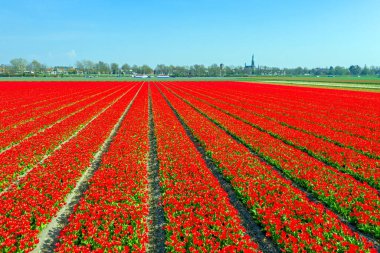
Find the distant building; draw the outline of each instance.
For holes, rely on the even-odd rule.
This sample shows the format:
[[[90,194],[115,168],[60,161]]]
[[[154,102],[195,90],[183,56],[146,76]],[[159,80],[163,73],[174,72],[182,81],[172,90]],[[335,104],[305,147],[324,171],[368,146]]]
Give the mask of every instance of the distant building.
[[[141,78],[146,79],[144,78],[149,78],[149,76],[144,74],[142,75],[132,75],[133,78]]]
[[[254,74],[255,70],[254,54],[253,53],[251,61],[251,65],[247,65],[245,62],[245,66],[244,68],[247,73],[251,75]]]
[[[170,76],[168,75],[157,75],[157,78],[170,78]]]
[[[57,75],[68,74],[70,70],[71,72],[76,70],[72,67],[66,66],[54,66],[56,67],[47,68],[46,72],[51,75]]]

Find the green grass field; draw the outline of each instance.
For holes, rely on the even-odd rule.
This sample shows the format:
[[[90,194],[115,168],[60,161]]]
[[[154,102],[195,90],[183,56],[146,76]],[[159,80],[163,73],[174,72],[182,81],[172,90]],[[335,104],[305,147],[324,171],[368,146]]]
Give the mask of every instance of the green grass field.
[[[305,76],[291,76],[293,77],[285,76],[277,77],[271,76],[255,76],[251,77],[234,78],[235,80],[249,82],[255,82],[268,83],[290,85],[309,86],[320,87],[335,88],[344,89],[367,90],[380,91],[380,77],[376,76],[355,77],[353,76],[327,77]]]
[[[334,76],[330,77],[324,76],[317,77],[319,76],[261,76],[243,77],[239,79],[243,79],[265,80],[279,80],[308,81],[315,81],[317,80],[323,82],[323,81],[328,82],[349,82],[370,83],[376,83],[380,84],[380,76],[353,76],[350,75],[346,76]]]
[[[165,79],[155,78],[140,79],[127,77],[96,77],[92,78],[78,77],[4,77],[0,78],[0,81],[136,81],[138,80],[155,81],[159,80],[164,81],[187,80],[197,81],[208,80],[228,80],[248,82],[255,82],[288,85],[323,87],[344,89],[365,90],[380,91],[380,76],[364,76],[360,77],[348,76],[332,77],[300,76],[250,76],[252,77],[210,78],[169,78]]]

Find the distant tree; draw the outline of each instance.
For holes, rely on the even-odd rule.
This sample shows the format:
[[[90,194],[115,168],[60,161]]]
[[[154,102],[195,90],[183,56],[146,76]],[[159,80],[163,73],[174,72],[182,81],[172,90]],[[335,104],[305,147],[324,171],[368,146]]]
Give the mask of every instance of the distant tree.
[[[171,76],[178,77],[186,77],[190,75],[190,68],[185,66],[175,66],[171,65],[170,67],[169,65],[169,71]]]
[[[293,74],[296,75],[302,75],[303,73],[303,68],[301,67],[297,67],[297,68],[293,70]]]
[[[235,75],[240,76],[245,75],[245,71],[243,67],[244,66],[238,66],[234,68],[235,74]]]
[[[45,66],[36,60],[33,60],[27,67],[28,70],[34,72],[34,73],[38,73],[42,72],[45,68]]]
[[[190,76],[194,77],[219,76],[245,76],[251,72],[242,66],[227,66],[216,64],[206,67],[200,64],[196,64],[191,66],[186,66],[158,64],[154,69],[147,65],[139,66],[135,65],[123,64],[120,69],[117,63],[108,64],[102,61],[95,63],[89,60],[76,61],[76,68],[68,67],[50,68],[59,71],[65,68],[65,73],[74,74],[81,72],[87,74],[106,74],[110,73],[115,74],[122,72],[124,74],[145,74],[168,75],[178,77],[186,77]],[[254,72],[255,75],[337,75],[380,75],[380,67],[376,66],[367,67],[366,65],[362,68],[357,65],[353,65],[348,68],[340,66],[320,67],[311,69],[299,67],[295,68],[280,68],[264,66],[257,66]],[[29,65],[26,59],[19,58],[11,60],[9,65],[0,65],[0,73],[2,76],[15,74],[24,75],[26,70],[36,73],[44,73],[46,66],[34,59]]]
[[[220,75],[220,68],[217,64],[213,64],[207,68],[208,70],[208,75],[212,77],[215,77]]]
[[[273,74],[275,75],[279,75],[283,72],[282,71],[280,68],[274,67],[271,69],[273,70]],[[306,74],[309,74],[310,73],[309,69],[305,68],[304,70]]]
[[[225,66],[224,69],[224,74],[227,76],[234,76],[234,73],[235,75],[234,67],[229,66]]]
[[[89,60],[81,60],[83,61],[78,61],[76,62],[76,66],[79,71],[83,71],[86,74],[95,74],[97,71],[97,67],[96,69],[97,64]]]
[[[319,75],[317,76],[322,75],[327,75],[329,70],[330,69],[324,68],[315,68],[311,70],[311,73],[314,75]]]
[[[370,72],[369,68],[365,65],[363,69],[361,70],[360,75],[369,75],[370,73]]]
[[[206,70],[207,70],[205,66],[203,65],[202,65],[197,64],[193,66],[194,72],[194,76],[201,77],[207,76],[206,75]]]
[[[100,74],[108,74],[112,71],[110,71],[110,67],[107,63],[100,61],[95,65],[95,67],[96,71]]]
[[[334,69],[334,74],[337,75],[345,75],[349,74],[349,71],[345,68],[340,66],[336,66]]]
[[[142,67],[141,65],[141,69],[142,73],[140,74],[151,74],[153,73],[153,69],[147,65],[143,65]]]
[[[85,70],[84,65],[82,61],[77,61],[76,63],[76,67],[78,71],[84,72]]]
[[[27,60],[26,60],[22,58],[15,58],[10,61],[12,71],[14,72],[12,73],[19,73],[23,74],[26,69],[26,68],[28,64]]]
[[[116,63],[111,63],[111,70],[112,74],[118,74],[119,72],[119,65]]]
[[[153,73],[153,69],[147,65],[140,66],[134,65],[131,67],[131,71],[132,69],[133,73],[140,74],[151,74]]]
[[[380,73],[380,67],[372,66],[370,68],[370,75],[379,75]]]
[[[133,72],[134,73],[138,74],[142,74],[141,68],[139,66],[135,65],[134,64],[131,68],[131,69]]]
[[[158,64],[154,69],[154,74],[159,75],[164,74],[165,68],[166,66],[163,64]]]
[[[154,70],[154,73],[157,75],[169,75],[170,69],[169,67],[163,64],[158,64]]]
[[[131,70],[131,68],[129,64],[123,64],[121,68],[121,70],[122,70],[124,74],[128,74]]]
[[[330,75],[335,75],[335,71],[334,67],[330,66],[328,71],[327,74]]]
[[[179,69],[179,71],[183,74],[180,76],[185,77],[189,77],[190,75],[190,66],[181,66]]]
[[[351,65],[349,68],[349,73],[350,71],[351,75],[359,75],[361,73],[361,69],[360,66],[356,65]]]
[[[88,74],[94,74],[96,73],[96,69],[95,68],[96,64],[93,61],[89,60],[84,60],[83,63],[85,71]]]
[[[11,70],[9,65],[1,64],[0,67],[0,74],[1,76],[5,76],[10,74]]]

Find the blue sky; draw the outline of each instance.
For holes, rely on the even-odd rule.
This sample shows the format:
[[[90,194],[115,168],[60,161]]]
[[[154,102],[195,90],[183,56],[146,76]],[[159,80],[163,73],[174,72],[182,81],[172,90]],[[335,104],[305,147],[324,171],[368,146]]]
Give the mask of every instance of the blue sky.
[[[7,1],[3,0],[0,5],[0,63],[8,63],[12,58],[21,57],[31,60],[36,59],[48,65],[74,65],[77,60],[88,59],[88,60],[135,64],[147,64],[153,66],[159,63],[181,65],[223,63],[227,65],[242,65],[250,60],[250,56],[254,51],[257,64],[284,67],[321,67],[333,65],[347,66],[354,64],[380,66],[380,0],[321,0],[317,1],[307,0],[134,0],[18,0]]]

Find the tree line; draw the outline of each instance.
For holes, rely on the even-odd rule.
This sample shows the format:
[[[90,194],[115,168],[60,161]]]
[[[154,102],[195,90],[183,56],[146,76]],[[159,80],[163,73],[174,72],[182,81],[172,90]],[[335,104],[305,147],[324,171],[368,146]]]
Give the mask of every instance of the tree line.
[[[272,76],[291,75],[332,76],[351,75],[356,76],[360,75],[364,76],[369,75],[380,75],[380,67],[370,66],[372,67],[352,65],[347,68],[342,66],[334,66],[319,68],[304,68],[300,67],[294,68],[283,68],[262,66],[258,66],[254,68],[247,68],[243,66],[225,66],[222,64],[214,64],[207,66],[201,64],[197,64],[189,66],[180,66],[160,64],[153,68],[147,65],[132,65],[126,64],[120,65],[116,63],[108,63],[101,61],[95,62],[88,60],[77,61],[75,66],[59,66],[49,67],[36,60],[29,62],[22,58],[14,58],[9,63],[0,65],[0,76],[54,76],[77,75],[115,75],[122,76],[145,75],[162,75],[174,77],[230,77],[237,76],[260,75]]]

